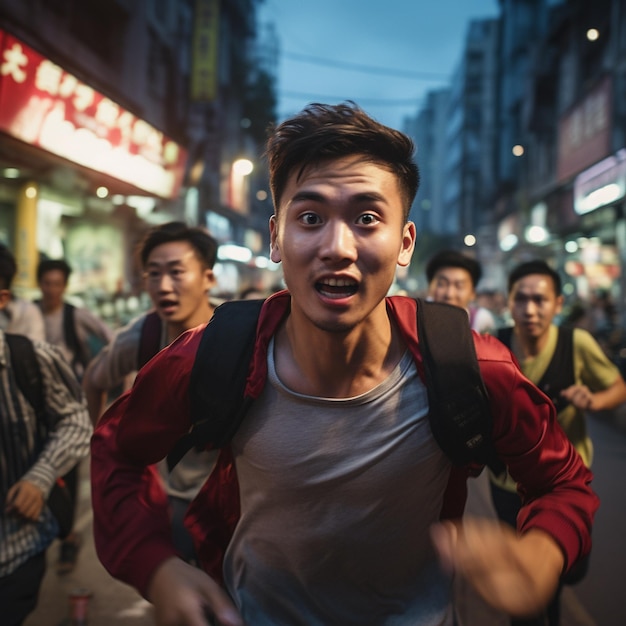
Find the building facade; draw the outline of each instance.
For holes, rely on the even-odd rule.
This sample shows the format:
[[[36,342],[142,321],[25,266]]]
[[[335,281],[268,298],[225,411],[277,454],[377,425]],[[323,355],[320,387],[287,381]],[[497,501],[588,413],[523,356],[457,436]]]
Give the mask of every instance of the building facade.
[[[85,2],[78,0],[4,0],[0,8],[0,238],[15,251],[19,267],[15,287],[29,296],[35,285],[34,272],[40,257],[65,257],[74,268],[69,289],[113,323],[125,320],[140,304],[141,282],[133,251],[137,241],[150,225],[178,218],[191,224],[209,224],[212,211],[228,222],[223,238],[238,244],[255,238],[246,234],[249,210],[248,188],[233,175],[233,164],[245,156],[258,154],[251,123],[265,124],[273,114],[271,77],[265,79],[265,108],[258,113],[250,101],[248,89],[258,76],[253,57],[256,29],[254,0],[116,0]]]

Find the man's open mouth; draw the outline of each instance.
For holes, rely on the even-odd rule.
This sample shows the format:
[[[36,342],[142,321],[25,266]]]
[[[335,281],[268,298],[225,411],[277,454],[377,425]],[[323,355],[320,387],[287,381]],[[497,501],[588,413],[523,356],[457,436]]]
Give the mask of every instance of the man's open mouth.
[[[331,279],[333,278],[320,281],[315,284],[317,291],[322,295],[332,298],[348,297],[354,295],[358,289],[358,285],[355,281],[347,279]]]

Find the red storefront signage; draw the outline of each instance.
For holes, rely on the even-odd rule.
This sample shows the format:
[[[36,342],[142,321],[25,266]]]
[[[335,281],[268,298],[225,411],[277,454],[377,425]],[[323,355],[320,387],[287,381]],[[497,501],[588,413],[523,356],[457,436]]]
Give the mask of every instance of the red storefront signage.
[[[609,155],[611,151],[611,118],[612,114],[611,97],[611,80],[606,76],[577,104],[562,118],[559,124],[557,178],[560,183],[566,180]]]
[[[16,138],[86,167],[103,173],[130,184],[150,194],[166,198],[175,198],[179,191],[183,176],[187,154],[183,148],[145,121],[138,118],[9,34],[0,30],[0,130]]]

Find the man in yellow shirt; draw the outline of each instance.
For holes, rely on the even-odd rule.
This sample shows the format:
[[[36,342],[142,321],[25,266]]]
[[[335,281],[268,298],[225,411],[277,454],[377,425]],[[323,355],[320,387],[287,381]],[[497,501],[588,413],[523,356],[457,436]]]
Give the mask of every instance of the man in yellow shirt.
[[[517,266],[510,274],[508,282],[509,306],[515,326],[498,330],[498,338],[510,348],[517,359],[525,376],[537,385],[555,404],[558,421],[587,466],[591,466],[593,451],[592,443],[587,433],[585,412],[612,409],[626,401],[626,385],[618,369],[607,357],[591,334],[583,329],[558,327],[554,323],[555,316],[561,312],[563,303],[560,276],[543,260],[532,260]],[[491,473],[491,488],[494,505],[500,519],[514,526],[521,503],[514,481],[507,475],[496,477]],[[559,625],[559,593],[547,609],[548,625],[553,626]],[[545,623],[543,615],[534,620],[512,620],[512,626],[533,626]]]

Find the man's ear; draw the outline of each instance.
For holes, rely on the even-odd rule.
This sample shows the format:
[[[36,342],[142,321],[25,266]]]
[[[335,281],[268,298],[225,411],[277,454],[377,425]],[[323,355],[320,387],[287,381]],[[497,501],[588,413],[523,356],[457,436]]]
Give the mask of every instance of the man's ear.
[[[217,280],[214,273],[213,269],[208,269],[208,267],[205,271],[205,276],[207,283],[207,291],[211,290],[217,284]]]
[[[4,309],[6,307],[10,300],[10,291],[7,289],[0,289],[0,310]]]
[[[415,223],[408,221],[403,227],[403,232],[401,246],[398,256],[397,264],[403,267],[409,266],[414,250],[416,238],[416,232]]]
[[[565,296],[561,295],[556,297],[556,306],[555,313],[558,314],[562,311],[564,303],[564,297]]]
[[[278,235],[278,226],[277,219],[276,215],[272,215],[269,220],[270,242],[270,258],[272,262],[277,263],[281,262],[281,257],[277,239]]]

